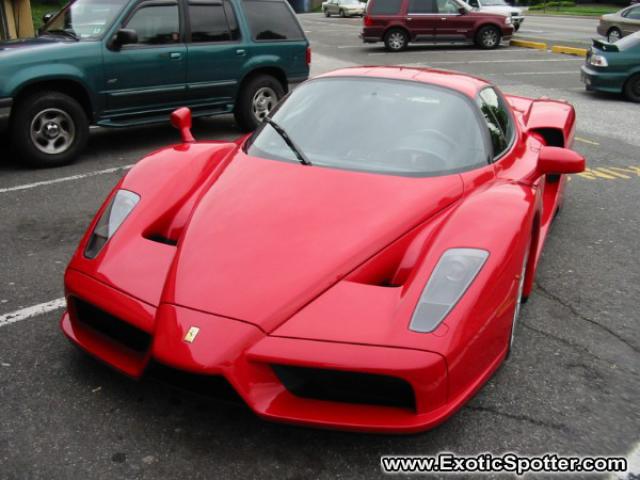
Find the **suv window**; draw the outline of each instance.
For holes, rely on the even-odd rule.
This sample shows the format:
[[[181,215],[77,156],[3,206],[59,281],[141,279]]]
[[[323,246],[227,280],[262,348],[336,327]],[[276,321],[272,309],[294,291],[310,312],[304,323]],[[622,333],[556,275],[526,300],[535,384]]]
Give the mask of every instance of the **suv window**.
[[[375,0],[373,4],[369,13],[371,15],[395,15],[399,14],[402,4],[402,0]]]
[[[410,14],[428,14],[437,13],[436,6],[436,0],[410,0],[408,12]]]
[[[260,41],[283,40],[304,40],[304,35],[289,5],[283,0],[245,0],[243,3],[247,18],[254,40]]]
[[[477,102],[484,117],[488,127],[493,147],[494,155],[494,159],[502,155],[509,147],[513,138],[514,130],[513,120],[503,98],[492,88],[486,88],[480,92]]]
[[[452,0],[437,0],[438,9],[438,13],[443,14],[459,14],[460,5],[456,3]]]
[[[138,44],[157,45],[178,43],[180,39],[179,15],[178,4],[169,2],[161,4],[155,3],[143,4],[133,15],[127,23],[126,28],[135,30],[138,36]]]
[[[239,39],[239,31],[234,13],[228,1],[222,2],[214,0],[210,1],[191,1],[189,4],[189,15],[191,30],[191,42],[216,42],[236,40]]]

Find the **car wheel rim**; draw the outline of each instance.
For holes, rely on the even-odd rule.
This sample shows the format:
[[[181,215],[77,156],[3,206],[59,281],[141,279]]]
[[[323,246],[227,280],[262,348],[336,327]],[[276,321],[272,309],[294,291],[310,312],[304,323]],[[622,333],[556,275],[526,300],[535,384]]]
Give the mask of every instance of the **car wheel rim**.
[[[254,117],[260,122],[264,120],[277,103],[277,94],[271,87],[262,87],[255,93],[252,103],[252,109]]]
[[[389,43],[390,47],[394,50],[398,50],[403,48],[405,41],[403,34],[399,33],[392,33],[389,38]]]
[[[484,32],[483,33],[482,38],[483,44],[487,47],[492,47],[496,45],[498,40],[498,34],[493,30],[491,29]]]
[[[61,109],[50,108],[37,113],[32,120],[30,128],[30,134],[33,145],[41,152],[50,155],[54,155],[63,153],[69,149],[75,140],[75,125],[70,115]]]
[[[618,41],[621,37],[620,33],[616,30],[614,30],[610,32],[608,38],[609,43],[614,43]]]
[[[516,328],[521,309],[522,303],[522,298],[524,289],[526,270],[527,265],[528,261],[528,252],[525,256],[519,280],[516,302],[515,310],[512,325],[511,335],[510,342],[510,348],[512,348],[514,343],[515,335]]]

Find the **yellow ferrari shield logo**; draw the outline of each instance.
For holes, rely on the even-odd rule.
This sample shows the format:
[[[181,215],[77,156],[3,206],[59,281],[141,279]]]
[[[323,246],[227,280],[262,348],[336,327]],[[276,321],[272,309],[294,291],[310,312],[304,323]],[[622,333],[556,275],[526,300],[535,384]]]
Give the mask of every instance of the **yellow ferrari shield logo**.
[[[184,338],[184,341],[188,343],[193,343],[199,333],[200,329],[198,327],[192,326],[188,331]]]

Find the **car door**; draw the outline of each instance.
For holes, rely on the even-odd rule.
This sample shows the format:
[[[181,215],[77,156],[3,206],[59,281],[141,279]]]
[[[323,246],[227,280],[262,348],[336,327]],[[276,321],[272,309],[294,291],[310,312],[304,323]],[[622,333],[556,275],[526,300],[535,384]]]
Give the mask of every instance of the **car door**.
[[[417,41],[433,41],[438,20],[439,22],[437,11],[436,0],[410,0],[407,10],[407,24],[410,28],[412,37]]]
[[[337,0],[329,0],[327,7],[328,10],[330,14],[334,15],[338,13],[337,2]]]
[[[623,37],[624,36],[628,35],[640,30],[640,5],[629,9],[623,14],[624,20],[621,24]]]
[[[186,47],[183,37],[181,8],[176,0],[146,0],[139,3],[126,18],[120,28],[135,30],[138,40],[135,44],[116,46],[111,43],[104,51],[105,90],[107,106],[106,116],[151,115],[159,115],[161,109],[169,109],[184,102],[186,91]]]
[[[460,6],[454,0],[436,0],[437,10],[438,14],[435,29],[435,33],[437,41],[461,41],[466,40],[470,36],[473,29],[473,18],[469,15],[462,15],[460,12]]]
[[[206,108],[214,107],[222,109],[231,104],[249,54],[243,43],[235,10],[229,0],[188,0],[188,11],[187,76],[188,102],[190,106]]]

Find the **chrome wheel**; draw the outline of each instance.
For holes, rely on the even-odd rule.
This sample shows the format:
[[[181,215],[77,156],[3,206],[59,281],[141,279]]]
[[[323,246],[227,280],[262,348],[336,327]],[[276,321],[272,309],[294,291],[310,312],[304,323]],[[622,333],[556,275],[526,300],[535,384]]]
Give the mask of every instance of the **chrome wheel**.
[[[404,48],[406,41],[405,35],[400,32],[392,32],[388,38],[388,44],[390,49],[395,50],[401,50]]]
[[[608,34],[607,38],[609,43],[614,43],[621,39],[621,33],[620,31],[616,29],[612,29]]]
[[[36,114],[31,122],[30,131],[30,135],[34,146],[41,152],[50,155],[54,155],[66,152],[72,145],[75,139],[75,125],[70,115],[66,112],[62,110],[54,108],[48,108]]]
[[[484,47],[491,48],[497,45],[499,41],[499,35],[497,31],[493,28],[489,28],[482,32],[481,39],[482,43]]]
[[[270,87],[260,87],[255,94],[252,101],[252,111],[254,116],[258,122],[262,122],[276,105],[278,101],[277,93]]]
[[[512,328],[510,342],[510,350],[513,346],[515,336],[515,332],[522,304],[522,299],[525,281],[529,253],[527,249],[524,260],[519,280],[516,302],[515,310],[513,319],[512,324]]]

